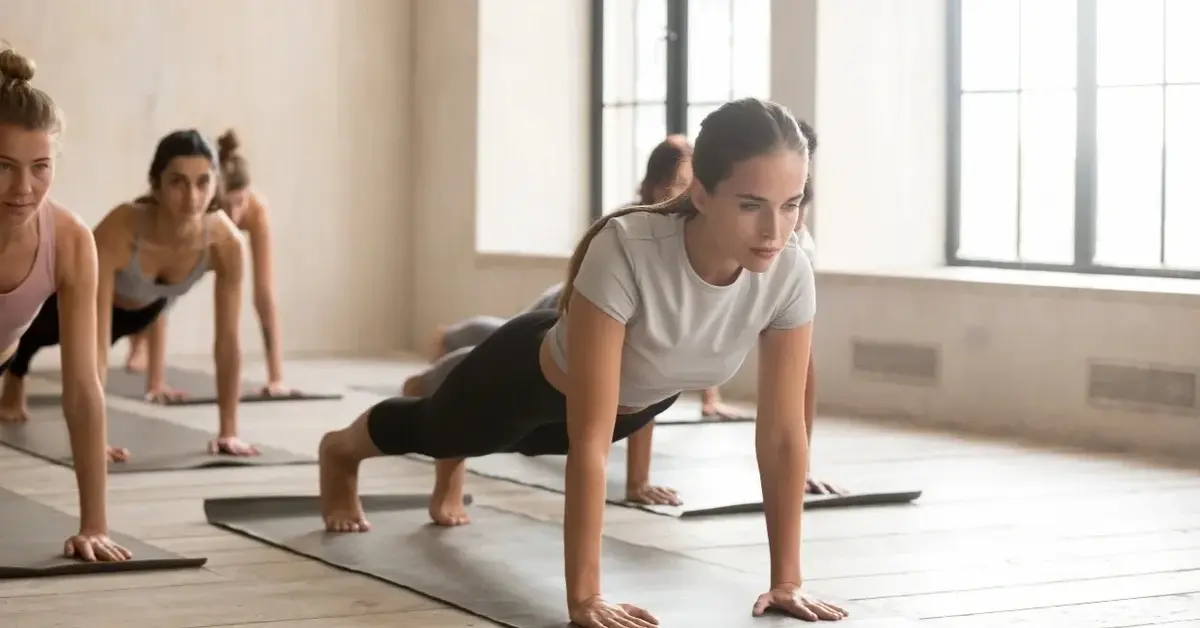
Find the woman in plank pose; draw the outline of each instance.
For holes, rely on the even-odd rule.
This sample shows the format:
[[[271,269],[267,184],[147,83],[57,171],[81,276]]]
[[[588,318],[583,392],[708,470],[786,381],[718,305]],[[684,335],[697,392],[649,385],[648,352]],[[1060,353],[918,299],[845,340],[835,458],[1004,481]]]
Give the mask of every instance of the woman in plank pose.
[[[482,342],[504,323],[506,319],[489,316],[477,316],[441,329],[433,342],[435,358],[430,367],[407,379],[403,385],[402,394],[411,397],[421,397],[433,394],[456,365],[462,361],[474,346]],[[667,138],[652,151],[639,192],[642,204],[647,205],[664,202],[684,192],[691,183],[691,148],[682,136],[675,135]],[[652,422],[629,437],[626,477],[626,500],[634,503],[679,505],[683,501],[673,488],[654,485],[650,482],[653,426]],[[704,416],[724,420],[743,418],[743,413],[720,402],[719,387],[706,388],[702,396],[702,412]],[[800,249],[813,261],[815,253],[815,243],[803,223],[805,214],[812,201],[812,181],[808,179],[797,228]],[[806,433],[811,447],[812,430],[815,413],[815,388],[813,359],[810,354],[805,400]],[[521,313],[555,308],[563,286],[561,282],[543,292]],[[809,477],[804,488],[808,494],[840,494],[843,490],[826,482]],[[817,144],[816,131],[805,121],[798,122],[809,147],[810,159],[815,155]]]
[[[110,456],[121,459],[124,452],[107,449],[105,399],[97,370],[97,251],[89,229],[76,215],[48,199],[55,172],[56,139],[62,128],[61,112],[48,94],[30,85],[35,69],[33,62],[9,48],[0,49],[0,370],[6,382],[13,381],[9,371],[20,340],[41,312],[49,308],[60,311],[63,401],[62,409],[66,422],[79,495],[80,529],[66,540],[64,554],[88,561],[126,561],[132,554],[109,538],[106,512],[107,466]],[[22,399],[13,398],[7,385],[0,403],[0,421],[16,421],[28,419]]]
[[[757,343],[760,362],[756,440],[772,566],[769,586],[752,607],[756,616],[773,607],[807,620],[838,620],[847,613],[801,592],[800,549],[803,490],[809,459],[804,416],[804,393],[815,305],[813,271],[795,236],[809,167],[809,148],[795,119],[783,107],[753,98],[729,102],[705,118],[696,140],[690,191],[658,205],[630,207],[601,218],[586,232],[573,255],[558,309],[530,312],[511,319],[468,354],[431,397],[394,397],[375,404],[345,428],[325,434],[319,447],[322,511],[328,531],[364,532],[370,528],[356,491],[360,461],[382,455],[423,454],[437,459],[437,477],[429,509],[434,521],[451,526],[469,521],[462,500],[466,458],[504,452],[532,455],[566,455],[565,567],[568,614],[577,625],[593,628],[654,626],[658,622],[647,610],[603,599],[599,568],[606,485],[606,462],[611,442],[629,437],[674,403],[680,392],[718,385],[734,374]]]
[[[165,356],[166,317],[162,315],[176,300],[190,291],[210,269],[215,273],[215,357],[220,424],[218,437],[208,444],[211,454],[257,455],[258,449],[241,441],[237,435],[241,356],[238,324],[242,299],[243,253],[242,237],[230,219],[215,203],[219,175],[217,154],[209,142],[194,129],[171,132],[160,141],[149,170],[151,193],[111,210],[93,230],[98,256],[98,361],[102,383],[107,380],[108,348],[118,339],[145,330],[149,330],[149,365],[146,384],[146,400],[156,402],[181,395],[167,386]],[[5,397],[24,407],[23,380],[38,349],[59,344],[59,311],[50,301],[21,339],[5,381]]]
[[[260,323],[267,364],[267,383],[259,393],[266,395],[288,396],[292,391],[284,384],[280,327],[277,313],[274,281],[270,218],[267,199],[260,191],[252,187],[248,161],[240,152],[240,142],[234,130],[229,129],[217,139],[223,194],[222,207],[237,228],[248,235],[253,269],[254,304]],[[130,346],[126,364],[127,371],[144,372],[148,363],[148,330],[130,336]]]

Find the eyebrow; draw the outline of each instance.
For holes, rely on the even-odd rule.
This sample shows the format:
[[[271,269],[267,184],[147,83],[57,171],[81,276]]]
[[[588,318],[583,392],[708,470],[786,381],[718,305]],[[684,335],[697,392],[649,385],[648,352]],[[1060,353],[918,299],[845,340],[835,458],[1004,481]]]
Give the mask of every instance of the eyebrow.
[[[0,160],[10,161],[14,163],[20,163],[20,160],[5,154],[0,153]],[[34,162],[49,161],[52,157],[41,157],[34,160]]]
[[[769,200],[763,197],[751,194],[739,193],[734,196],[747,200],[751,200],[769,204]],[[802,193],[789,198],[788,201],[792,202],[800,200],[803,196],[803,193]]]

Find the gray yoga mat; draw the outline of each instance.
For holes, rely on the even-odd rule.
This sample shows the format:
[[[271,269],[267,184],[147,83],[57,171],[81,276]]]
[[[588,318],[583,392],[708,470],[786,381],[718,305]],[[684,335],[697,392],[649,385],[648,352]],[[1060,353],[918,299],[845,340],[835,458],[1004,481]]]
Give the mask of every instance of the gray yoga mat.
[[[151,418],[118,408],[108,407],[107,411],[109,444],[130,449],[131,459],[125,462],[109,463],[109,473],[124,473],[236,466],[267,466],[316,463],[316,458],[258,445],[261,455],[250,457],[226,455],[209,455],[206,445],[215,435],[160,419]],[[68,467],[73,466],[67,424],[58,407],[31,407],[31,419],[25,422],[0,424],[0,444]]]
[[[185,399],[162,402],[162,405],[176,406],[217,404],[217,388],[214,375],[201,371],[167,366],[165,378],[168,386],[187,394]],[[123,398],[141,401],[145,400],[145,373],[132,373],[121,368],[110,368],[108,372],[106,390],[108,394]],[[248,403],[311,400],[335,400],[344,397],[340,393],[297,391],[285,396],[275,396],[263,395],[259,391],[265,385],[261,382],[243,381],[241,386],[242,394],[240,402]],[[46,374],[57,381],[61,381],[61,371]]]
[[[350,388],[361,392],[365,392],[391,398],[394,397],[402,396],[402,392],[400,386],[386,385],[351,385]]]
[[[116,532],[110,532],[110,538],[130,551],[134,556],[129,562],[88,562],[63,556],[64,541],[79,531],[79,520],[75,517],[0,487],[0,565],[0,579],[23,578],[201,567],[208,561],[204,557],[184,558]]]
[[[651,466],[652,484],[674,488],[683,502],[682,506],[647,505],[625,502],[626,449],[620,445],[612,447],[608,463],[608,501],[613,504],[641,509],[661,515],[690,518],[694,517],[763,512],[759,472],[753,458],[718,460],[710,460],[676,457],[658,453],[654,454]],[[467,468],[473,474],[560,493],[565,491],[566,456],[547,456],[529,457],[518,454],[494,454],[466,460]],[[864,492],[845,495],[805,495],[805,509],[815,509],[875,505],[903,504],[919,499],[922,490],[893,492]],[[427,461],[425,456],[412,456]]]
[[[429,524],[425,496],[413,496],[411,507],[381,508],[364,500],[364,509],[373,527],[369,533],[324,533],[315,497],[304,501],[273,498],[204,501],[208,523],[341,569],[374,577],[511,628],[563,628],[567,623],[563,577],[563,531],[558,525],[484,506],[471,507],[472,524],[450,528]],[[777,615],[755,618],[750,614],[754,601],[769,585],[769,565],[763,564],[760,574],[749,574],[657,549],[604,538],[601,561],[605,593],[609,601],[636,604],[655,614],[663,625],[696,628],[764,628],[800,625],[796,619]],[[852,614],[838,625],[854,628],[908,628],[913,623],[881,609],[829,599]]]

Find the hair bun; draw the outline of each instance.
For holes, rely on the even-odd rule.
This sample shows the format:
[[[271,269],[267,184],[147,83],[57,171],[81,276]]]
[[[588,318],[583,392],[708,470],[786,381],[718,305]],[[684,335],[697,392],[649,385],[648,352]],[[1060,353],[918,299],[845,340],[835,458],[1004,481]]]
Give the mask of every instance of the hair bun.
[[[26,81],[30,81],[33,77],[35,72],[36,66],[34,62],[11,48],[6,48],[0,51],[0,78],[9,80]]]
[[[240,142],[235,131],[229,128],[226,132],[219,136],[217,140],[220,160],[224,161],[227,157],[236,153],[240,146]]]

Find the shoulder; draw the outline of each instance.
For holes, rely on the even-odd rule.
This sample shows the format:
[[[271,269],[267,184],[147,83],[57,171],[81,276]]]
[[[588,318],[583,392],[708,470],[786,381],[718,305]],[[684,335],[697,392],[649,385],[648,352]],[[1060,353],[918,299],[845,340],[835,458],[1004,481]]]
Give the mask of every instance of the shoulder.
[[[95,258],[95,244],[91,230],[77,214],[54,202],[49,202],[46,211],[51,211],[54,231],[55,255],[59,276],[69,276],[75,267],[86,265],[87,261]]]
[[[243,229],[248,230],[266,224],[269,220],[270,205],[266,196],[261,192],[251,187],[248,194],[248,201],[245,213],[239,226]]]
[[[619,253],[625,257],[631,265],[636,265],[640,262],[656,263],[658,257],[662,255],[664,243],[682,236],[685,219],[680,216],[644,211],[637,211],[609,219],[597,235],[593,243],[598,245],[597,254],[614,255]]]
[[[209,232],[210,246],[219,253],[236,253],[240,256],[244,243],[244,235],[227,213],[223,211],[214,211],[206,214],[203,219]]]

